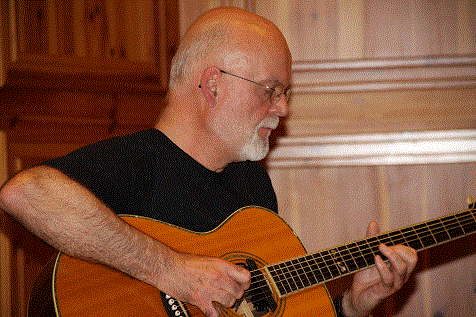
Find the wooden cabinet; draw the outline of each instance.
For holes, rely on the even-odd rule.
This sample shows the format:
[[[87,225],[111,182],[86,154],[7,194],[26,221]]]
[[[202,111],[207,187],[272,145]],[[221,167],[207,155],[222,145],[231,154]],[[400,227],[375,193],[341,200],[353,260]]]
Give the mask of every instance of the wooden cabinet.
[[[76,0],[66,1],[44,0],[40,1],[12,0],[0,0],[0,130],[5,132],[5,138],[8,174],[12,174],[48,159],[65,154],[81,146],[114,136],[127,134],[153,126],[165,103],[170,63],[179,40],[178,1],[162,1]],[[2,284],[0,316],[25,316],[28,294],[40,269],[54,253],[53,249],[32,235],[6,215],[1,214]]]
[[[178,5],[176,1],[137,1],[125,2],[116,0],[66,1],[2,1],[2,12],[3,46],[9,53],[2,59],[6,76],[0,95],[0,127],[7,132],[9,144],[39,143],[82,144],[115,135],[120,135],[153,125],[164,102],[167,88],[169,65],[178,43]]]

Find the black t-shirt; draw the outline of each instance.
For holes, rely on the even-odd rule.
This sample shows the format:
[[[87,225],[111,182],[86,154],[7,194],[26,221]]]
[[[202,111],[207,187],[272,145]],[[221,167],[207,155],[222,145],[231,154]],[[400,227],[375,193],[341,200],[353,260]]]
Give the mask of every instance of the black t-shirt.
[[[150,129],[127,136],[112,138],[77,150],[65,156],[47,161],[42,164],[58,169],[93,192],[96,196],[118,214],[131,214],[153,218],[197,232],[205,232],[214,229],[236,210],[246,206],[260,206],[277,212],[277,200],[267,172],[259,163],[248,161],[230,164],[220,173],[208,170],[179,148],[161,132],[155,129]]]

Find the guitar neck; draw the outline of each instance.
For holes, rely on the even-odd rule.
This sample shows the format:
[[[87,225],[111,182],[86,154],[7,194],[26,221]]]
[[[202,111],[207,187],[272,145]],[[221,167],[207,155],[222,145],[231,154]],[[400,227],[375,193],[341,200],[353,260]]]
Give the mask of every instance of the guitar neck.
[[[328,281],[356,272],[374,265],[374,259],[377,254],[385,258],[377,248],[381,243],[391,246],[399,244],[411,247],[418,251],[422,250],[460,238],[476,232],[476,211],[474,202],[467,210],[404,228],[374,236],[320,252],[306,255],[266,266],[266,270],[272,278],[272,282],[276,287],[280,296],[286,296]]]

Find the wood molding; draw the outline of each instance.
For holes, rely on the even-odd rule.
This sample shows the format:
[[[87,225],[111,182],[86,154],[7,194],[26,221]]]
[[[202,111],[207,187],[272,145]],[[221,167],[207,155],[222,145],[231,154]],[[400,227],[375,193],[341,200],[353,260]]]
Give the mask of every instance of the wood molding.
[[[297,61],[293,63],[293,94],[338,93],[387,90],[434,89],[465,87],[476,87],[476,55],[462,55],[460,56],[431,56],[411,58],[391,59],[361,60],[337,61]]]
[[[297,168],[323,166],[355,166],[423,164],[476,162],[476,130],[452,130],[447,131],[410,132],[398,133],[347,135],[318,137],[284,137],[277,139],[275,147],[271,150],[266,162],[269,168]]]
[[[32,87],[46,89],[63,89],[99,92],[127,92],[165,94],[167,87],[162,87],[160,71],[153,65],[146,62],[135,62],[116,59],[109,60],[55,55],[41,55],[30,54],[22,56],[15,62],[10,65],[5,86],[9,88],[19,88]]]

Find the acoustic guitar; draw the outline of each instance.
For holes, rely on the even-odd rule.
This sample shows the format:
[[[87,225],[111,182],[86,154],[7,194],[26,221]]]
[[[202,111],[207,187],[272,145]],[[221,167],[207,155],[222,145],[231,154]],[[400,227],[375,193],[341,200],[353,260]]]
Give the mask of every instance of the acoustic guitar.
[[[476,210],[473,202],[467,210],[401,229],[356,241],[312,254],[307,254],[304,247],[288,225],[273,212],[257,207],[247,207],[237,211],[213,231],[205,233],[192,232],[155,220],[133,216],[121,216],[126,222],[178,251],[219,257],[247,268],[252,274],[252,284],[243,297],[231,308],[221,308],[222,316],[267,317],[294,317],[309,316],[326,317],[335,316],[335,311],[324,283],[372,266],[380,243],[391,245],[402,244],[421,250],[459,238],[476,232]],[[28,316],[60,316],[64,317],[79,316],[157,316],[161,317],[204,316],[198,308],[176,300],[153,287],[108,267],[84,261],[59,253],[39,278],[31,295]]]

